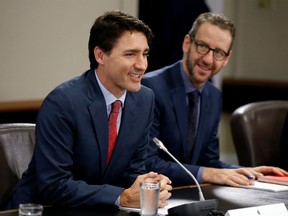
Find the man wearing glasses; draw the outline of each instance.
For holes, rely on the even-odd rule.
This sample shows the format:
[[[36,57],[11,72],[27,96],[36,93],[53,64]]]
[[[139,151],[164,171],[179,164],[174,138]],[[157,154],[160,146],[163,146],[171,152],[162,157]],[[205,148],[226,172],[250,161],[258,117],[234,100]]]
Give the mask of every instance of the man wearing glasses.
[[[183,58],[174,64],[146,74],[141,83],[153,90],[155,95],[155,112],[153,125],[150,133],[151,137],[151,141],[148,150],[148,157],[146,165],[148,170],[160,171],[171,179],[174,185],[188,185],[194,183],[190,176],[186,174],[183,169],[153,143],[152,139],[156,137],[161,140],[170,152],[190,171],[194,174],[201,183],[210,183],[234,186],[253,184],[252,180],[264,174],[270,174],[287,175],[288,173],[280,168],[264,166],[249,168],[240,167],[235,165],[227,164],[219,160],[219,151],[218,128],[222,110],[222,99],[221,92],[208,81],[224,67],[230,59],[232,52],[232,46],[235,35],[235,27],[232,21],[222,15],[210,13],[203,13],[195,21],[190,31],[184,38],[182,46]]]

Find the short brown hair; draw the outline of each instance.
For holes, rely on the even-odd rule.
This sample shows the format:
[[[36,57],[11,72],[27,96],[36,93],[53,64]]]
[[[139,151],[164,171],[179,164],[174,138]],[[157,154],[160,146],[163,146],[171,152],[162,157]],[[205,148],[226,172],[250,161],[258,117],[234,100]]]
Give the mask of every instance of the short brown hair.
[[[97,18],[90,30],[90,36],[88,45],[89,53],[90,64],[90,68],[93,69],[98,67],[98,63],[95,59],[94,54],[94,47],[98,46],[105,52],[109,54],[116,42],[119,37],[126,31],[131,31],[131,32],[135,31],[144,33],[147,39],[149,46],[152,42],[153,34],[150,28],[140,20],[133,16],[123,12],[115,10],[117,11],[109,11],[105,13],[101,16]]]
[[[231,50],[236,33],[236,29],[234,23],[228,18],[222,14],[217,14],[209,12],[205,13],[200,14],[194,22],[190,31],[189,32],[190,38],[193,39],[194,39],[196,35],[199,28],[203,23],[208,22],[219,27],[220,29],[227,30],[230,32],[232,39],[230,47],[230,51]]]

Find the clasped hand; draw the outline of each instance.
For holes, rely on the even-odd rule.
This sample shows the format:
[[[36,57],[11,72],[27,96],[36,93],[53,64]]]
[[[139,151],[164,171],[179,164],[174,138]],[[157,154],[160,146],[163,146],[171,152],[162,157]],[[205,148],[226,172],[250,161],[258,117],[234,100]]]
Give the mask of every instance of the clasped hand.
[[[143,175],[139,175],[135,181],[131,186],[130,188],[124,190],[120,195],[120,205],[124,207],[137,208],[141,207],[140,206],[140,182],[144,180],[149,179],[156,181],[160,183],[160,184],[159,207],[163,207],[169,204],[165,201],[171,197],[171,192],[172,188],[171,183],[172,183],[170,179],[164,175],[153,172],[149,172],[149,173]]]

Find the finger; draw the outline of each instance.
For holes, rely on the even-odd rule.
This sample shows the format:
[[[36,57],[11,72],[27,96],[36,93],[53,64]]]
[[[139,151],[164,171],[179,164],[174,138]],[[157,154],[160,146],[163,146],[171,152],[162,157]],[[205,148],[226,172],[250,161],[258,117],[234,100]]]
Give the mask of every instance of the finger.
[[[159,207],[163,207],[167,205],[168,203],[165,201],[168,199],[173,195],[169,192],[170,191],[164,190],[160,192],[159,199]]]
[[[162,208],[168,205],[169,203],[166,201],[161,202],[159,204],[159,208]]]
[[[158,181],[163,184],[166,185],[167,184],[171,184],[172,183],[170,179],[168,177],[161,174],[157,174],[159,175],[154,176],[154,180]]]
[[[236,174],[227,177],[227,181],[225,183],[230,186],[237,187],[241,186],[242,185],[248,186],[249,185],[253,185],[253,181],[252,179],[248,179],[247,176],[246,176],[242,174],[234,173]]]
[[[245,180],[245,178],[249,179],[251,180],[256,179],[257,175],[258,176],[262,174],[253,169],[249,168],[240,168],[242,169],[237,169],[236,171],[237,173],[242,175],[242,179]]]
[[[159,174],[155,172],[148,172],[150,173],[143,174],[138,176],[136,180],[137,181],[140,183],[140,182],[145,180],[146,182],[146,180],[149,181],[149,180],[154,181],[159,181]]]
[[[166,181],[161,181],[159,182],[160,186],[160,190],[172,190],[172,186],[169,184],[168,185]]]
[[[288,172],[282,169],[277,167],[278,168],[274,168],[273,170],[276,175],[285,176],[287,176],[288,174]]]
[[[172,194],[168,191],[166,190],[164,190],[160,192],[159,197],[160,200],[164,201],[170,198]]]
[[[164,189],[162,190],[172,191],[173,187],[170,185],[166,185]]]
[[[172,182],[168,177],[161,174],[160,175],[160,176],[162,180],[167,180],[165,181],[169,184],[172,184]]]
[[[260,176],[272,174],[275,175],[279,175],[281,176],[288,175],[288,172],[278,167],[266,166],[260,166],[253,169],[255,170],[259,173],[260,173],[262,174],[258,176]]]

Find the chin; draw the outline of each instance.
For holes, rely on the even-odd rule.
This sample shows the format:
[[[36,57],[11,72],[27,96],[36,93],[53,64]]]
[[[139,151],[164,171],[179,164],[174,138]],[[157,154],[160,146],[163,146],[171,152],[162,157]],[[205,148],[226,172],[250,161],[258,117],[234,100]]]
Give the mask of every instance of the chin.
[[[133,85],[132,85],[128,87],[127,86],[127,90],[131,92],[138,92],[141,88],[140,82],[139,84],[135,85],[137,84]]]

